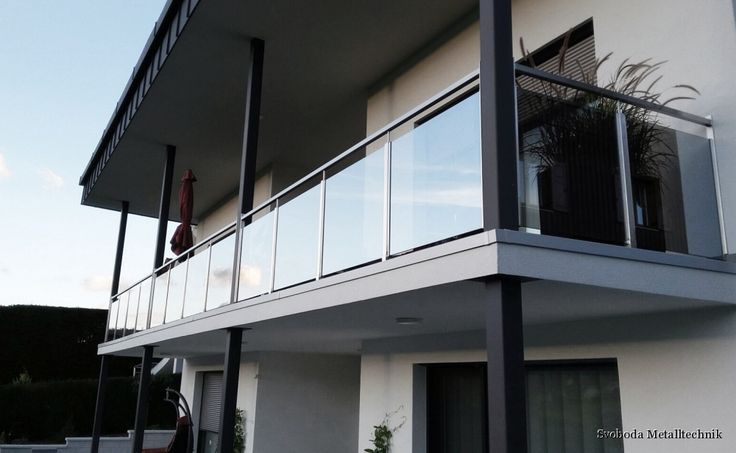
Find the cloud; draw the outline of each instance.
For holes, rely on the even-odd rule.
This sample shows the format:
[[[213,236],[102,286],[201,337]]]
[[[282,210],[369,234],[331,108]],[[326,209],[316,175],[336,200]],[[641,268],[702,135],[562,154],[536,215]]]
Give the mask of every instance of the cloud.
[[[12,175],[12,173],[9,168],[5,159],[4,155],[0,152],[0,180],[9,179]]]
[[[112,278],[108,276],[103,276],[97,275],[88,277],[83,280],[82,285],[86,290],[95,292],[108,291],[110,290],[112,282]]]
[[[55,190],[60,190],[64,185],[64,179],[59,175],[47,168],[46,168],[39,171],[38,173],[41,178],[44,182],[44,189]]]

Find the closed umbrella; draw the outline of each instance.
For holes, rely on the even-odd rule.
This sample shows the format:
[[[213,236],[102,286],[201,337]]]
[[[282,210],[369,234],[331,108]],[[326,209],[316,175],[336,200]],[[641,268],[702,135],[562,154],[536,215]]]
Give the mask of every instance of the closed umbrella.
[[[182,178],[179,193],[179,197],[181,224],[176,229],[170,242],[172,251],[178,255],[193,246],[193,237],[191,227],[191,223],[193,212],[193,204],[194,200],[193,191],[193,183],[198,181],[191,170],[186,170]]]

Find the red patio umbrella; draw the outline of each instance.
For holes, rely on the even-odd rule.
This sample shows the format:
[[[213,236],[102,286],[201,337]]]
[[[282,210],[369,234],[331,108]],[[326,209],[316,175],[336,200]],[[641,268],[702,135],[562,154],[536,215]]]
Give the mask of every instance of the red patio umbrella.
[[[172,251],[178,255],[193,246],[193,239],[191,227],[191,223],[193,212],[193,204],[194,200],[193,191],[193,183],[198,181],[191,170],[186,170],[181,179],[181,183],[179,193],[179,197],[181,224],[176,229],[170,241]]]

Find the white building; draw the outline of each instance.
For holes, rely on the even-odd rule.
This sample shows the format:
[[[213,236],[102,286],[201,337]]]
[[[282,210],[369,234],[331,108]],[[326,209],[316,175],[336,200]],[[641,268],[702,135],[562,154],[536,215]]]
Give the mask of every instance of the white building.
[[[117,275],[128,213],[160,218],[154,270],[141,268],[141,282],[112,292],[108,338],[99,348],[104,368],[117,356],[144,356],[144,370],[153,357],[183,357],[182,391],[192,403],[198,452],[231,452],[235,409],[245,410],[245,452],[359,452],[372,447],[373,429],[389,413],[393,453],[537,452],[723,453],[736,449],[736,276],[732,258],[736,241],[736,56],[736,18],[732,1],[617,0],[402,0],[363,2],[169,0],[83,177],[83,204],[122,211]],[[196,174],[194,216],[196,246],[164,265],[166,220],[180,221],[176,179],[188,168]],[[623,95],[603,89],[623,62],[665,62]],[[146,376],[144,372],[136,427],[139,434],[145,423]],[[692,94],[687,88],[665,89],[682,83],[696,87],[699,95],[665,104],[665,99]],[[617,89],[646,71],[647,67],[619,75]],[[558,65],[560,47],[567,48],[564,70]],[[533,56],[524,60],[519,39]]]

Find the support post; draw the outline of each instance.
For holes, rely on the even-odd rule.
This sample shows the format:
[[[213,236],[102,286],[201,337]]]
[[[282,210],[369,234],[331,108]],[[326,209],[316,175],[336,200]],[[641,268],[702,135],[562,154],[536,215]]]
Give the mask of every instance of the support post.
[[[617,137],[619,168],[620,186],[624,224],[624,230],[625,246],[634,248],[637,247],[633,194],[633,184],[631,171],[626,120],[625,116],[621,111],[617,111],[615,117],[615,124]]]
[[[489,453],[523,453],[527,452],[526,431],[526,412],[525,396],[526,390],[524,364],[521,293],[521,284],[519,280],[508,277],[500,277],[485,284],[488,298],[486,321],[487,363],[488,433]]]
[[[104,416],[104,411],[105,395],[108,375],[109,361],[112,358],[103,354],[100,358],[100,369],[98,381],[95,411],[92,432],[91,453],[98,453],[101,433],[102,420]],[[120,218],[112,280],[111,285],[111,298],[118,293],[127,226],[127,220],[129,212],[129,201],[122,201]],[[110,311],[108,309],[108,322],[106,325],[105,341],[107,341]]]
[[[158,219],[157,237],[154,258],[154,269],[160,267],[163,263],[164,255],[167,241],[166,238],[172,186],[176,147],[172,145],[166,145],[166,157],[163,174]]]
[[[225,360],[223,376],[222,410],[220,420],[220,424],[218,444],[218,453],[233,453],[234,449],[234,430],[236,409],[241,350],[242,334],[242,328],[228,328],[226,332],[226,343]]]
[[[91,448],[90,453],[99,453],[99,445],[101,433],[102,420],[104,415],[104,406],[109,364],[110,357],[102,354],[100,364],[100,370],[97,389],[97,394],[93,424]]]
[[[264,41],[253,37],[251,43],[249,69],[246,90],[244,130],[243,134],[239,188],[239,209],[236,221],[234,262],[233,270],[234,270],[231,288],[231,302],[237,302],[240,253],[242,240],[242,228],[249,223],[250,219],[243,222],[242,216],[253,209],[254,205],[255,180],[259,131],[264,54]]]
[[[141,453],[143,445],[144,435],[148,412],[149,389],[150,385],[153,354],[153,350],[154,346],[148,344],[144,349],[139,380],[139,385],[134,430],[134,436],[132,449],[132,453]]]
[[[480,89],[482,178],[483,212],[483,224],[485,230],[498,229],[518,230],[519,223],[517,183],[517,153],[515,79],[512,37],[511,0],[480,0]]]
[[[117,294],[119,290],[119,286],[124,248],[127,226],[127,221],[129,210],[129,201],[122,201],[121,205],[121,209],[116,251],[111,288],[111,297]]]

